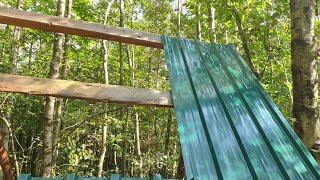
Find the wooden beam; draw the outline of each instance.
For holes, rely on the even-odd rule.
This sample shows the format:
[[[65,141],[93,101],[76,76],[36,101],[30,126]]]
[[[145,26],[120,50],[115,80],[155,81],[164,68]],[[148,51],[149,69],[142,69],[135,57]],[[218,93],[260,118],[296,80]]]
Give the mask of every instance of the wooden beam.
[[[167,107],[171,108],[173,105],[171,94],[170,92],[165,92],[157,90],[138,88],[129,87],[113,85],[109,85],[93,83],[87,83],[83,82],[62,80],[52,79],[46,79],[13,75],[4,74],[0,74],[0,92],[5,92],[20,93],[34,95],[47,96],[51,96],[65,98],[79,99],[83,100],[94,101],[123,104],[145,106]]]
[[[4,7],[0,7],[0,23],[18,26],[36,29],[48,31],[53,32],[59,32],[68,34],[88,37],[108,40],[150,47],[159,48],[163,49],[163,44],[161,40],[161,35],[133,30],[118,27],[110,26],[106,26],[102,24],[93,23],[89,22],[74,20],[53,16],[45,15],[37,13],[28,12],[20,10],[12,9]]]

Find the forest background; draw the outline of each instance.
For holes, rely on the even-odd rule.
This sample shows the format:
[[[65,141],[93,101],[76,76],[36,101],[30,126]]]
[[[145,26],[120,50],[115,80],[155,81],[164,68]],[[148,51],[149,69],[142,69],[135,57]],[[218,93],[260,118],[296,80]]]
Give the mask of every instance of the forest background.
[[[76,173],[83,177],[108,176],[113,172],[135,177],[143,177],[158,173],[166,177],[183,177],[183,164],[174,112],[170,109],[130,106],[90,102],[78,100],[47,98],[17,94],[9,94],[1,93],[0,98],[0,114],[5,143],[9,150],[15,174],[26,173],[36,176],[63,176],[69,173]],[[294,120],[292,110],[293,103],[291,61],[291,30],[290,3],[285,0],[235,0],[231,1],[219,0],[212,1],[208,0],[86,0],[53,0],[1,0],[0,5],[29,11],[104,24],[172,36],[178,36],[210,42],[226,44],[231,43],[235,45],[286,118],[293,126]],[[57,78],[85,82],[113,84],[162,90],[171,90],[163,50],[142,47],[81,37],[41,31],[7,25],[0,25],[0,73],[8,73],[45,78]],[[318,16],[318,2],[315,7],[316,18]],[[317,37],[320,32],[316,30]]]

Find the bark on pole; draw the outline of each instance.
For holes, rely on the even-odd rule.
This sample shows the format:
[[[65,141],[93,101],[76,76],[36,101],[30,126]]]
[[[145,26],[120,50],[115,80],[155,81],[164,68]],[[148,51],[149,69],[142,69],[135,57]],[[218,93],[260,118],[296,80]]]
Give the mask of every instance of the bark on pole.
[[[53,97],[46,97],[45,100],[44,114],[43,123],[43,146],[42,150],[41,171],[41,176],[44,177],[49,177],[51,176],[52,166],[53,144],[53,123],[54,108],[55,98]],[[56,79],[59,77],[59,73],[60,61],[62,57],[62,53],[63,35],[62,33],[56,33],[55,36],[53,51],[53,55],[52,60],[50,65],[49,78],[52,79]],[[65,7],[65,0],[58,0],[57,5],[57,16],[62,17],[64,17]]]
[[[310,150],[313,148],[318,148],[320,137],[319,111],[318,108],[318,85],[317,62],[316,57],[318,48],[314,30],[315,22],[315,0],[290,0],[291,22],[291,65],[293,84],[293,115],[296,120],[294,124],[295,130],[305,145]],[[319,164],[319,156],[315,156]]]

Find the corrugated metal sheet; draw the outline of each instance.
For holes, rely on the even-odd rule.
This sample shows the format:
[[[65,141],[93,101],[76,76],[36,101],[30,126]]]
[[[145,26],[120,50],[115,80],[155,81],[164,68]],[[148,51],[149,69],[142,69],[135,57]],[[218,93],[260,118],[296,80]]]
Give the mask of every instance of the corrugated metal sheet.
[[[174,180],[172,179],[164,179],[159,175],[154,175],[150,178],[135,178],[123,177],[120,175],[116,174],[112,174],[110,178],[83,178],[78,176],[74,174],[69,174],[63,178],[48,178],[32,177],[31,175],[23,174],[19,176],[18,180]]]
[[[320,173],[319,166],[294,132],[286,120],[272,101],[244,61],[232,45],[225,45],[212,44],[185,39],[180,39],[163,36],[164,46],[170,79],[175,110],[182,148],[187,179],[211,180],[218,179],[272,179],[320,179]]]

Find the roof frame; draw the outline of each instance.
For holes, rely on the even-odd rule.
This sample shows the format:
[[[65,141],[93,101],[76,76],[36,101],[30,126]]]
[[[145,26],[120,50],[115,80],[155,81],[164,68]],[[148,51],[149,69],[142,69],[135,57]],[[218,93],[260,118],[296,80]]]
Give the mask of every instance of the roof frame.
[[[119,27],[111,26],[90,22],[69,19],[60,17],[41,14],[40,13],[28,12],[21,10],[13,9],[4,7],[0,7],[0,23],[23,27],[53,32],[65,33],[66,34],[75,35],[94,38],[121,42],[131,44],[163,49],[163,45],[160,34],[156,34],[134,30]]]
[[[63,98],[76,99],[91,101],[114,103],[123,104],[143,106],[163,107],[172,108],[173,104],[171,94],[169,91],[162,91],[150,89],[127,87],[126,86],[110,85],[95,83],[89,83],[74,81],[63,80],[53,79],[49,79],[30,77],[15,75],[4,74],[0,74],[0,92],[30,94],[28,95],[50,96]]]
[[[148,89],[120,86],[92,83],[87,83],[74,81],[70,81],[54,79],[46,79],[21,76],[4,74],[0,74],[0,92],[17,93],[44,96],[49,96],[103,102],[123,104],[145,106],[165,107],[170,108],[174,107],[170,91],[163,91]],[[4,7],[0,7],[0,23],[29,28],[48,31],[101,39],[155,48],[164,49],[160,34],[156,34],[112,26],[108,26],[101,24],[64,18],[60,17],[47,15]]]

